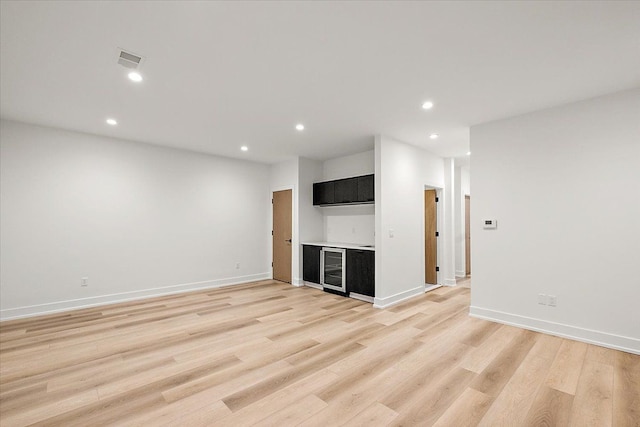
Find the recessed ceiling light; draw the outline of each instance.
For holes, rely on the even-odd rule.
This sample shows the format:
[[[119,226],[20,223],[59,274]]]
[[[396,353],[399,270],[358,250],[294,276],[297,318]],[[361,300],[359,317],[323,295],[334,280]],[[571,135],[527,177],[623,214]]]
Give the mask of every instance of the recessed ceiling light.
[[[434,140],[438,138],[439,136],[439,135],[435,133],[431,133],[429,137]]]
[[[137,72],[133,71],[129,73],[128,74],[128,78],[133,81],[136,82],[140,82],[143,80],[142,75]]]
[[[471,156],[471,151],[468,151],[466,154],[469,156],[470,154]]]
[[[240,149],[245,152],[248,151],[248,147],[246,146],[241,146]]]
[[[298,124],[294,127],[299,131],[301,131],[305,129],[304,125],[302,124]]]
[[[426,110],[433,108],[434,104],[434,103],[430,101],[427,101],[423,103],[422,106],[423,109],[428,109]]]
[[[113,126],[117,125],[117,121],[116,120],[112,118],[108,118],[107,120],[106,118],[106,123],[112,126]]]

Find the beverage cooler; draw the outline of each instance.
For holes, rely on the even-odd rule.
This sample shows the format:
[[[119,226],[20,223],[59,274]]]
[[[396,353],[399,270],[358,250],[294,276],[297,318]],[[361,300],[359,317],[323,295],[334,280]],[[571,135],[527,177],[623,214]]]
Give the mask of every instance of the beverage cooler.
[[[346,249],[323,247],[321,251],[320,264],[320,279],[322,287],[341,292],[346,292]]]

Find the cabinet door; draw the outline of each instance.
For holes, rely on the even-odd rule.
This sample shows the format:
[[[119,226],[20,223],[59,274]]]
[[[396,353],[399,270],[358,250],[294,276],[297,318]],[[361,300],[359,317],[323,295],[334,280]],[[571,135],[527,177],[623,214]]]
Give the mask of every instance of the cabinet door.
[[[347,261],[346,265],[347,277],[347,291],[369,296],[375,296],[375,251],[347,249]]]
[[[323,205],[330,204],[334,203],[334,181],[329,181],[327,182],[321,182],[313,184],[313,205]]]
[[[357,202],[370,202],[374,201],[374,175],[367,175],[363,176],[357,177]]]
[[[335,184],[334,189],[335,193],[334,202],[337,203],[351,203],[356,201],[357,197],[357,178],[348,178],[334,181]]]
[[[320,284],[320,259],[321,247],[317,246],[307,245],[303,245],[303,280],[309,282]]]

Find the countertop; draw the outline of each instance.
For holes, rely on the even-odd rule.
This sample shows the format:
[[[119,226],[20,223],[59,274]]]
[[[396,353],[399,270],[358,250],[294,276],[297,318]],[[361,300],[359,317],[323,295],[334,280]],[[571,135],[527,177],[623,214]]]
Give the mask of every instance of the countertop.
[[[350,243],[328,242],[302,242],[302,245],[307,245],[327,247],[331,247],[349,249],[367,250],[371,251],[375,251],[375,248],[372,244],[371,246],[359,244]]]

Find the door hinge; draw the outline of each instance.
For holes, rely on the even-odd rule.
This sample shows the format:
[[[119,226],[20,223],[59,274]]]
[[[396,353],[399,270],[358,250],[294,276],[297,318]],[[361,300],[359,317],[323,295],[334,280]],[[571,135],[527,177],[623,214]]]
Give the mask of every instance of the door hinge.
[[[439,199],[436,195],[435,200],[435,202],[438,203],[439,201]]]
[[[274,203],[274,199],[272,197],[271,203],[273,204]]]
[[[272,237],[274,234],[273,229],[272,231]]]
[[[436,272],[439,272],[439,268],[440,267],[436,266]]]
[[[271,264],[271,267],[273,267],[273,261]]]
[[[439,237],[439,233],[437,230],[435,233],[436,238],[437,237]]]

